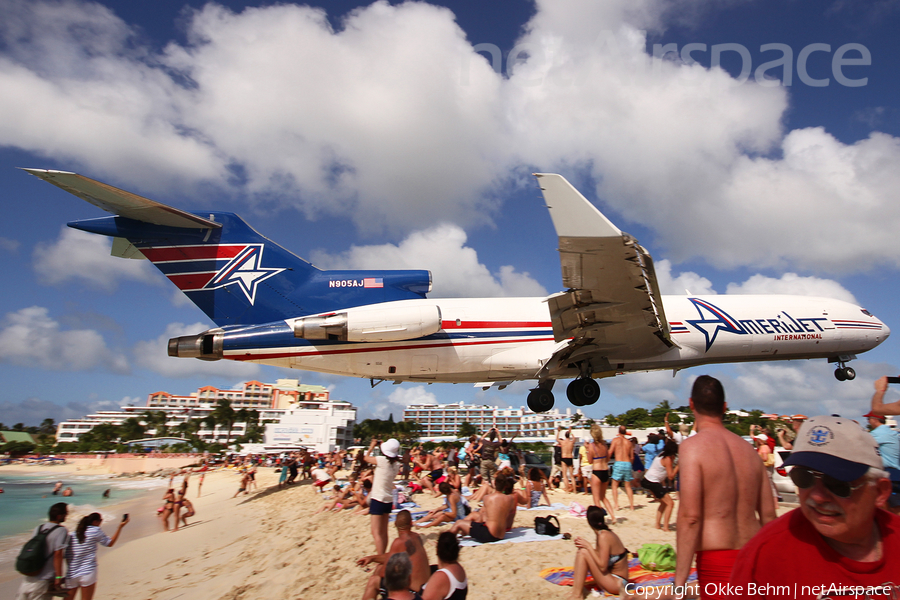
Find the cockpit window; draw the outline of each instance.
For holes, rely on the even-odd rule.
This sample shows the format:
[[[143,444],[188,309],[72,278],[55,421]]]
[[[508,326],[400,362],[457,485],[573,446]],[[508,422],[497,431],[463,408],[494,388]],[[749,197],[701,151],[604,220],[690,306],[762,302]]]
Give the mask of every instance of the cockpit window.
[[[861,312],[866,315],[872,317],[874,317],[874,315],[868,311],[869,310],[863,308],[862,310],[861,308]]]

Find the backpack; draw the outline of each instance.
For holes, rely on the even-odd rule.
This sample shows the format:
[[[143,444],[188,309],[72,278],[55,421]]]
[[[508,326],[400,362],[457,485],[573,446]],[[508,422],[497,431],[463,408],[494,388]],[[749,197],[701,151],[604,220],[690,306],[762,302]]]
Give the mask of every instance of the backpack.
[[[669,544],[665,544],[645,543],[638,551],[640,562],[645,569],[653,571],[674,571],[676,567],[676,553],[674,548]]]
[[[558,535],[560,531],[560,527],[558,519],[554,515],[550,515],[547,517],[537,517],[534,519],[535,527],[535,532],[540,535],[554,536]],[[556,521],[555,526],[551,520]]]
[[[38,575],[44,567],[49,557],[46,551],[47,545],[46,540],[50,533],[62,526],[58,524],[54,524],[54,526],[46,530],[41,529],[43,525],[39,527],[37,532],[22,548],[17,558],[15,567],[18,572],[27,576],[31,576]]]

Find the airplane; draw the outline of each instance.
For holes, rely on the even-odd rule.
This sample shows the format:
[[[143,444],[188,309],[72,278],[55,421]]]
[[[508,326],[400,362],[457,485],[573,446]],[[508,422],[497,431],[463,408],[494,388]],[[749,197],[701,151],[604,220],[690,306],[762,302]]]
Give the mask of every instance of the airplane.
[[[564,291],[538,298],[428,298],[433,278],[428,270],[321,270],[259,234],[237,215],[225,212],[188,213],[72,172],[33,169],[23,170],[115,215],[71,222],[69,227],[113,238],[113,256],[148,259],[217,325],[198,334],[169,339],[168,356],[214,361],[224,359],[366,378],[374,385],[386,381],[473,383],[486,389],[523,380],[537,380],[526,401],[533,412],[546,412],[554,406],[553,384],[559,379],[571,379],[565,394],[574,406],[592,405],[600,397],[599,379],[632,372],[679,370],[707,364],[823,358],[838,365],[834,373],[837,380],[853,380],[856,372],[845,363],[885,341],[891,329],[862,307],[835,299],[787,295],[661,295],[650,254],[632,237],[617,228],[560,174],[535,173],[558,236]]]

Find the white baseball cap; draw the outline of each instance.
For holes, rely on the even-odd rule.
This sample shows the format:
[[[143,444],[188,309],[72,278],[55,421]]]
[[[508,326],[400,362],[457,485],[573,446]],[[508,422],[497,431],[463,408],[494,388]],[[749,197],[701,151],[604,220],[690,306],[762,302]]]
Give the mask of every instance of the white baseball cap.
[[[400,448],[400,444],[398,440],[392,438],[380,444],[380,447],[382,454],[388,457],[397,457],[399,453]]]
[[[853,481],[863,476],[871,466],[883,470],[883,464],[875,438],[851,419],[829,416],[817,416],[809,419],[801,427],[793,444],[793,451],[783,464],[808,467],[845,482]]]

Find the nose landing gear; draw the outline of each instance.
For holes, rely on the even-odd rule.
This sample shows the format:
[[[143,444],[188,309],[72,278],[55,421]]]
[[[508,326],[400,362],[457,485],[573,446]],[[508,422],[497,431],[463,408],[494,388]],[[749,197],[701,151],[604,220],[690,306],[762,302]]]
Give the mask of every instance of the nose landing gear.
[[[847,354],[829,358],[828,363],[835,363],[838,365],[834,373],[835,378],[839,381],[849,381],[855,379],[856,373],[853,368],[846,366],[846,363],[857,357],[851,354]]]
[[[835,378],[839,381],[847,381],[855,379],[856,375],[855,370],[851,367],[842,366],[835,369],[834,374]]]

